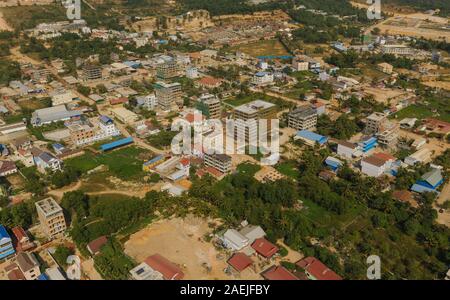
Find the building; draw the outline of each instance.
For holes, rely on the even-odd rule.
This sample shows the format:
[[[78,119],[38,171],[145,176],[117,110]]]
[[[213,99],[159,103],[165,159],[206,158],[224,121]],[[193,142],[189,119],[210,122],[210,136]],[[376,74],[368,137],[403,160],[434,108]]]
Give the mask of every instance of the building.
[[[52,123],[52,122],[65,121],[75,117],[80,117],[82,114],[82,112],[77,110],[67,110],[66,105],[60,105],[36,110],[32,113],[31,122],[32,126],[39,126]]]
[[[155,93],[158,105],[160,106],[162,110],[170,110],[174,104],[179,104],[182,100],[182,93],[181,84],[176,82],[169,84],[161,81],[155,82]]]
[[[343,162],[338,159],[331,156],[328,156],[325,160],[325,165],[331,169],[331,170],[336,172],[337,170],[343,166]]]
[[[206,88],[208,89],[212,89],[220,87],[222,83],[222,80],[210,76],[206,76],[197,81],[197,85],[200,87]]]
[[[0,225],[0,261],[6,260],[7,259],[15,254],[15,251],[13,245],[12,240],[6,229],[3,225]]]
[[[357,151],[357,145],[353,143],[346,141],[338,140],[337,143],[337,154],[342,157],[349,159],[352,159],[355,155]]]
[[[163,276],[160,272],[156,271],[147,264],[147,263],[143,262],[134,268],[130,270],[131,278],[134,280],[164,280]]]
[[[52,96],[52,106],[57,106],[69,103],[75,100],[79,100],[78,96],[77,96],[70,91],[68,91],[63,93],[62,93]]]
[[[251,246],[258,254],[267,259],[269,259],[278,252],[279,248],[275,245],[269,241],[264,238],[257,238],[251,245]]]
[[[316,143],[320,145],[321,146],[325,144],[328,140],[328,138],[324,136],[318,134],[307,130],[299,130],[294,138],[294,140],[299,140],[303,141],[306,145],[312,146],[316,145]]]
[[[302,59],[300,59],[296,57],[295,59],[294,57],[292,64],[292,68],[296,71],[308,71],[309,69],[309,62]]]
[[[241,272],[253,265],[253,261],[250,257],[243,253],[239,252],[234,254],[228,259],[227,263],[235,270],[239,272]]]
[[[173,263],[168,260],[160,254],[155,254],[146,258],[145,263],[151,268],[155,271],[161,274],[163,279],[168,280],[180,280],[184,278],[184,274],[180,268]]]
[[[296,108],[288,114],[288,127],[293,128],[297,130],[315,130],[317,122],[317,113],[314,109],[307,105]]]
[[[62,208],[58,204],[53,198],[50,197],[43,200],[41,200],[35,203],[40,224],[43,231],[49,239],[53,239],[59,237],[63,235],[66,228],[66,224]]]
[[[88,81],[89,80],[101,79],[102,77],[102,70],[100,66],[92,65],[86,65],[84,66],[83,67],[83,76],[84,80]]]
[[[144,96],[136,96],[137,106],[147,110],[154,110],[157,105],[157,100],[155,94],[151,93],[153,94],[151,94]]]
[[[115,125],[112,119],[106,116],[101,116],[98,118],[94,118],[90,120],[84,124],[72,124],[68,126],[72,143],[77,146],[81,146],[97,142],[98,141],[120,135],[121,133],[119,129]]]
[[[61,170],[63,162],[52,154],[34,147],[31,150],[33,157],[34,164],[36,165],[38,170],[43,173],[47,173],[47,170],[56,171]]]
[[[159,79],[166,80],[171,78],[178,77],[180,74],[181,69],[177,62],[173,59],[168,59],[168,60],[158,65],[156,69],[156,74]]]
[[[262,238],[266,236],[266,234],[263,229],[259,226],[249,225],[247,225],[239,231],[240,234],[244,236],[249,240],[249,244],[251,244],[257,239],[258,239]]]
[[[370,156],[366,157],[361,160],[361,171],[368,176],[374,177],[378,177],[385,173],[391,168],[392,162],[396,159],[392,156],[387,154],[381,153],[377,153]]]
[[[202,114],[208,118],[209,119],[215,119],[220,120],[221,116],[221,103],[219,99],[215,96],[210,94],[204,94],[199,97],[199,98],[196,104],[196,109],[197,109],[202,112]]]
[[[234,229],[228,229],[224,234],[222,238],[223,243],[225,247],[233,250],[238,251],[242,249],[248,245],[249,244],[249,240],[244,236]]]
[[[409,47],[405,45],[383,45],[381,48],[382,53],[385,54],[401,55],[410,56],[414,55],[416,51],[412,48]]]
[[[199,77],[198,70],[196,67],[188,67],[186,70],[186,77],[190,79],[195,79]]]
[[[239,138],[237,139],[242,139],[246,142],[251,142],[250,144],[254,145],[258,138],[258,131],[262,131],[262,129],[258,130],[259,124],[259,120],[266,120],[267,124],[267,132],[259,132],[259,135],[265,135],[270,136],[272,131],[271,126],[271,120],[276,119],[277,115],[276,105],[262,100],[256,100],[251,102],[234,108],[235,129],[236,129],[234,134]]]
[[[86,247],[90,254],[93,256],[97,254],[101,251],[101,249],[108,241],[107,237],[105,236],[101,236],[96,239],[88,243]]]
[[[382,113],[376,112],[373,113],[367,117],[366,122],[365,133],[368,134],[377,134],[377,133],[382,131],[382,129],[383,123],[387,121],[386,115]]]
[[[426,148],[423,148],[410,155],[404,159],[404,163],[410,166],[413,166],[418,163],[426,163],[430,161],[431,161],[431,159],[432,153],[430,149]]]
[[[437,188],[441,185],[442,185],[444,181],[441,170],[437,169],[432,169],[432,170],[426,173],[412,186],[411,190],[415,192],[421,193],[426,192],[436,192]]]
[[[40,265],[33,253],[21,252],[19,254],[18,252],[16,259],[17,265],[22,273],[26,280],[36,280],[41,273],[39,269]]]
[[[204,161],[205,165],[216,169],[222,173],[227,173],[231,171],[232,162],[231,157],[225,154],[209,154],[205,153],[204,157]]]
[[[362,150],[363,153],[366,153],[373,149],[378,145],[377,139],[376,137],[372,137],[368,136],[370,137],[364,137],[358,144],[359,149]]]
[[[391,64],[385,63],[381,63],[377,65],[377,69],[382,72],[390,75],[391,74],[393,73],[393,66]]]
[[[282,266],[280,266],[272,265],[271,267],[261,273],[261,276],[266,280],[299,280],[297,277],[288,270]]]
[[[123,107],[118,107],[111,109],[111,114],[116,118],[123,123],[128,124],[132,124],[138,120],[139,118],[139,116],[133,112]]]
[[[17,123],[7,124],[0,126],[0,133],[4,135],[10,134],[15,132],[24,131],[28,128],[27,127],[26,120],[22,121]]]
[[[274,81],[274,76],[272,73],[266,72],[258,72],[253,76],[252,80],[252,84],[259,86],[270,84]]]
[[[22,227],[18,226],[12,229],[12,231],[14,235],[17,242],[16,248],[18,252],[22,251],[26,251],[30,249],[35,247],[35,245],[30,239],[28,235],[25,230]]]
[[[1,160],[0,163],[0,177],[3,176],[7,176],[16,173],[18,170],[16,166],[15,162],[11,161]]]
[[[342,280],[342,278],[316,258],[312,257],[306,257],[296,263],[296,267],[297,266],[305,270],[307,277],[312,280]]]
[[[105,151],[113,150],[113,149],[133,143],[133,138],[131,137],[127,137],[105,144],[104,144],[100,146],[100,150]]]

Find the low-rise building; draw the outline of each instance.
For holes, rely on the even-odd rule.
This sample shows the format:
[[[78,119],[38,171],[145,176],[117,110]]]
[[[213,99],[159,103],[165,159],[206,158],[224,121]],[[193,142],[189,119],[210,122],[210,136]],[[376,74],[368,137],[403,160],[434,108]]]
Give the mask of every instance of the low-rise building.
[[[123,107],[118,107],[111,109],[111,114],[116,118],[122,122],[126,124],[131,124],[135,122],[139,119],[139,116],[133,112]]]
[[[305,270],[307,277],[312,280],[342,280],[342,277],[337,274],[317,259],[313,257],[307,257],[295,263],[297,266]]]
[[[75,117],[80,117],[82,114],[82,112],[77,110],[67,110],[66,105],[58,105],[60,106],[55,106],[47,108],[39,109],[32,113],[31,122],[32,126],[39,126],[52,123],[52,122],[65,121]]]
[[[17,265],[22,273],[26,280],[36,280],[41,273],[40,270],[40,265],[33,253],[24,252],[20,252],[19,254],[18,252],[16,259]]]
[[[388,74],[392,74],[393,70],[393,66],[391,64],[385,63],[381,63],[377,65],[378,70],[379,70],[384,73]]]
[[[147,110],[154,110],[157,105],[157,100],[155,94],[151,94],[143,96],[137,96],[136,99],[138,108],[139,107],[141,107]]]
[[[342,157],[349,159],[352,159],[357,151],[357,145],[353,143],[346,141],[341,140],[337,141],[337,154]]]
[[[395,158],[389,155],[382,153],[377,153],[370,156],[366,157],[361,160],[361,171],[368,176],[374,177],[378,177],[384,174],[388,171],[392,164]]]
[[[18,170],[15,163],[12,161],[1,160],[0,163],[0,176],[7,176],[12,174],[17,173]]]
[[[297,130],[315,130],[317,122],[317,113],[314,109],[309,106],[305,105],[297,108],[292,111],[288,114],[288,126]]]
[[[84,124],[77,124],[77,123],[69,125],[68,128],[70,132],[71,139],[74,145],[81,146],[97,142],[98,141],[120,135],[121,133],[119,129],[115,125],[112,119],[106,116],[101,116],[98,118],[93,118]]]
[[[231,171],[232,161],[231,162],[231,157],[225,154],[208,154],[206,153],[204,157],[204,161],[206,166],[209,166],[214,168],[218,170],[222,173],[227,173]]]
[[[316,143],[320,145],[321,146],[325,144],[328,140],[328,138],[324,136],[318,134],[307,130],[301,130],[297,132],[296,136],[294,136],[294,140],[300,140],[306,144],[310,146],[312,146],[316,145]]]
[[[252,84],[260,86],[270,84],[274,81],[274,76],[272,73],[266,72],[258,72],[253,76],[252,80]]]
[[[249,243],[249,239],[244,236],[234,229],[228,229],[224,234],[222,240],[225,247],[233,250],[238,251],[242,249],[248,245]]]
[[[57,106],[70,103],[71,102],[75,100],[79,100],[78,96],[73,93],[74,92],[68,91],[63,93],[57,94],[52,96],[52,106]]]
[[[35,203],[36,208],[41,227],[43,231],[49,239],[53,239],[59,237],[61,237],[66,229],[66,224],[62,208],[59,205],[53,198],[50,197],[39,201]]]
[[[62,161],[52,154],[46,151],[43,151],[35,147],[31,149],[31,152],[33,156],[34,163],[37,167],[40,172],[45,173],[49,170],[53,171],[57,171],[62,169]]]
[[[11,257],[15,254],[15,251],[13,245],[12,240],[6,229],[3,225],[0,225],[0,261],[2,261]]]

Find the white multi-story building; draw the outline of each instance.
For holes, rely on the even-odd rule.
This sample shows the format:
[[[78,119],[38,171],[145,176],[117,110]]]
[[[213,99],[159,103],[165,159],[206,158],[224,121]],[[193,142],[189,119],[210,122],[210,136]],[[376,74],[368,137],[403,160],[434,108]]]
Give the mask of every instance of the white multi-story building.
[[[346,141],[338,141],[337,144],[338,145],[337,150],[337,154],[342,157],[349,159],[352,159],[357,151],[357,145]]]
[[[89,124],[73,124],[68,126],[71,136],[72,141],[76,146],[80,146],[93,143],[101,140],[120,135],[121,134],[119,130],[115,125],[112,119],[106,116],[101,116],[97,119],[92,119]]]
[[[264,85],[272,83],[274,80],[274,76],[272,73],[264,72],[258,72],[253,76],[252,80],[252,83],[256,85]]]
[[[157,105],[157,99],[155,95],[154,93],[144,96],[140,96],[136,97],[137,103],[137,105],[145,109],[150,110],[154,110]]]

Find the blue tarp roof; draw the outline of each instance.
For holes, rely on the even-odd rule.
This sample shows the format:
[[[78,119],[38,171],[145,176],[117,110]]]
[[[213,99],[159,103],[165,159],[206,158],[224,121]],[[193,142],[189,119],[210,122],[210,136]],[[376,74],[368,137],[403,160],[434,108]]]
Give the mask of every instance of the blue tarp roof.
[[[157,156],[144,163],[144,165],[147,165],[152,164],[164,158],[164,155],[161,155]]]
[[[113,149],[117,147],[129,144],[133,142],[133,138],[131,137],[127,137],[113,142],[101,145],[100,148],[103,151],[105,151]]]
[[[37,278],[37,280],[49,280],[48,276],[45,274],[40,274]]]
[[[328,157],[325,161],[326,164],[334,168],[338,168],[344,164],[339,160],[333,157]]]
[[[428,188],[422,185],[416,184],[415,184],[411,187],[411,191],[419,193],[430,192],[438,193],[439,195],[439,192],[433,189]]]
[[[327,137],[323,136],[313,132],[306,130],[302,130],[297,132],[297,136],[302,138],[316,142],[317,142],[322,145],[323,144],[327,142]]]

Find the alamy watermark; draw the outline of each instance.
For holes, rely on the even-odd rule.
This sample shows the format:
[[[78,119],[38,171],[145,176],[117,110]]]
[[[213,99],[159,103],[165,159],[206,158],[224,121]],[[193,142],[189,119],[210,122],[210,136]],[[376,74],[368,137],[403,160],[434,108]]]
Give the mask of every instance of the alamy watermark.
[[[381,19],[381,0],[367,0],[367,2],[366,3],[370,5],[367,10],[367,17],[370,21],[371,20],[377,19],[377,20]]]
[[[171,143],[171,150],[173,154],[180,155],[225,154],[240,154],[261,155],[266,158],[261,159],[261,164],[266,165],[272,165],[278,162],[280,150],[279,147],[279,119],[251,119],[247,120],[235,119],[227,119],[224,126],[220,119],[211,119],[204,121],[201,113],[195,113],[193,122],[189,122],[183,119],[177,119],[172,123],[171,130],[179,132],[173,139]]]
[[[69,20],[80,20],[81,18],[81,0],[65,0],[63,3],[67,10],[66,11],[66,15]]]
[[[367,278],[371,280],[377,280],[381,279],[381,260],[379,256],[377,255],[369,255],[371,256],[367,257],[366,263],[369,265],[367,269]]]

